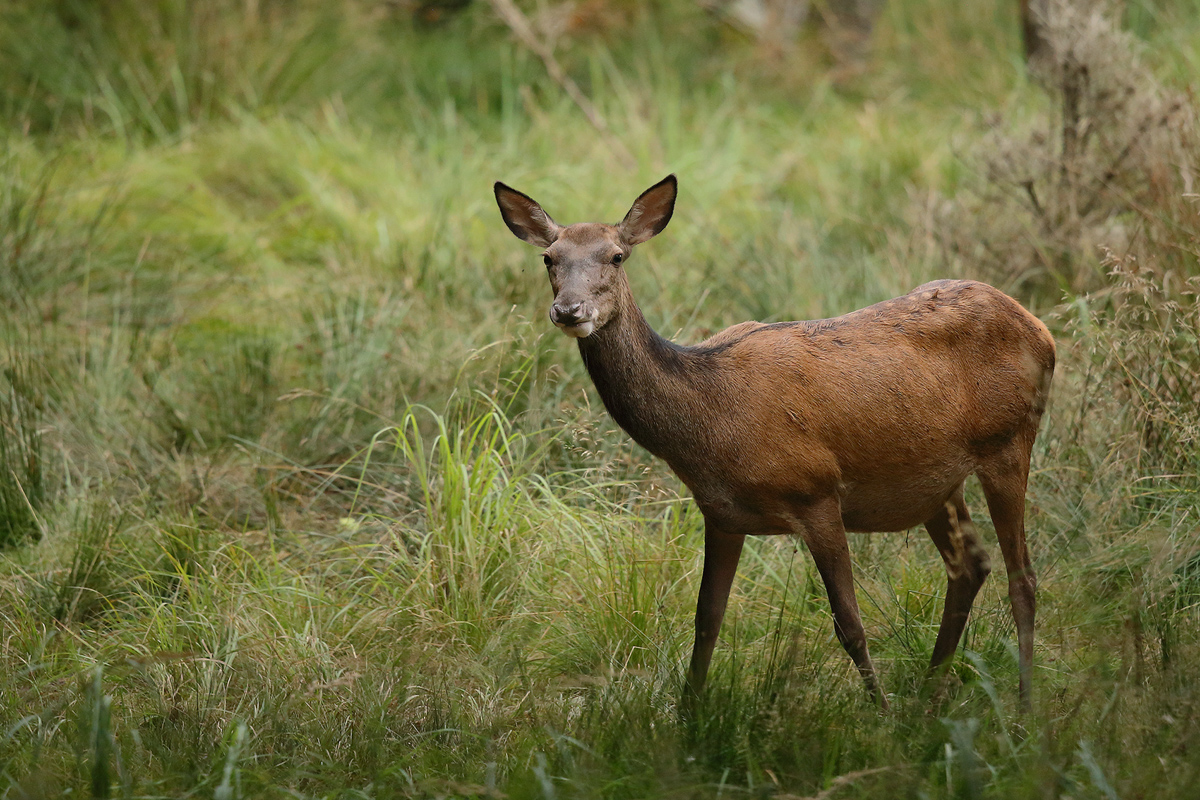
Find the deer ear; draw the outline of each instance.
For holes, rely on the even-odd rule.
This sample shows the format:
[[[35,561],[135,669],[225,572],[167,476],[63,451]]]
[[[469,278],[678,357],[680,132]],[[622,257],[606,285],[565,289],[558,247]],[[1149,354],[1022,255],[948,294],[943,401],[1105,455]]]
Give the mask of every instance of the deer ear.
[[[546,247],[553,243],[557,238],[560,228],[540,206],[537,202],[528,196],[498,181],[494,185],[495,196],[504,221],[510,230],[519,238],[535,246]]]
[[[673,173],[644,192],[635,202],[618,227],[623,238],[631,245],[641,244],[664,230],[672,216],[677,193],[677,179]]]

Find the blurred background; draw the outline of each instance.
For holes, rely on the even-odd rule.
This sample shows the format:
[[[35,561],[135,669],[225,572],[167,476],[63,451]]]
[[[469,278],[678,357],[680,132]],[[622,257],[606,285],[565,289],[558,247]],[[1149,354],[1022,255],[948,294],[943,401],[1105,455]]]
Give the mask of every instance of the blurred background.
[[[1196,192],[1200,4],[1192,0],[445,0],[7,0],[0,20],[0,797],[606,797],[1192,797],[1200,779],[1200,228]],[[1049,324],[1060,344],[1054,396],[1034,458],[1026,520],[1040,585],[1034,714],[1016,715],[1015,640],[1002,573],[980,593],[944,705],[932,711],[919,689],[940,616],[946,574],[925,532],[851,537],[864,623],[894,711],[878,715],[836,640],[822,586],[800,544],[780,537],[749,542],[722,636],[707,708],[685,724],[675,711],[699,577],[702,520],[672,475],[613,426],[593,392],[573,345],[545,319],[550,296],[538,252],[514,239],[499,219],[490,184],[499,179],[537,198],[558,222],[618,221],[638,193],[672,171],[682,187],[672,225],[628,263],[628,274],[647,318],[662,335],[691,344],[732,323],[835,316],[945,276],[985,280],[1012,294]],[[995,541],[976,483],[967,497],[997,563]]]

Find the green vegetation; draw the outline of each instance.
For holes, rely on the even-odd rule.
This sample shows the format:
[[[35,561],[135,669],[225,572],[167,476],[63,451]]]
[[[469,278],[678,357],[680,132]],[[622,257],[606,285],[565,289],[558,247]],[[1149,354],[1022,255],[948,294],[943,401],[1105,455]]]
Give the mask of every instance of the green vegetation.
[[[0,9],[0,797],[473,797],[1194,798],[1200,778],[1200,231],[1195,198],[1200,9],[1195,0],[1127,0],[1122,34],[1098,22],[1060,17],[1055,39],[1072,58],[1026,73],[1013,1],[912,0],[882,10],[865,64],[840,64],[816,24],[790,50],[761,46],[688,1],[589,0],[554,18],[555,3],[520,5],[560,35],[554,52],[637,163],[631,168],[482,1],[431,25],[415,23],[406,3],[248,0],[14,0]],[[811,318],[842,313],[942,276],[982,277],[1016,294],[1051,325],[1061,345],[1054,397],[1035,456],[1027,519],[1040,588],[1034,713],[1017,715],[1015,639],[1002,575],[993,576],[978,598],[945,704],[931,710],[919,684],[940,618],[945,572],[925,532],[851,537],[865,625],[894,710],[878,714],[836,640],[820,580],[799,543],[776,537],[747,544],[703,709],[686,723],[676,710],[699,576],[702,519],[665,467],[631,444],[600,409],[572,345],[545,320],[548,291],[537,254],[510,237],[491,198],[495,178],[535,195],[561,222],[619,218],[636,193],[672,170],[682,191],[671,228],[631,259],[629,274],[650,322],[686,342],[743,319]],[[981,532],[996,548],[977,485],[967,484]]]

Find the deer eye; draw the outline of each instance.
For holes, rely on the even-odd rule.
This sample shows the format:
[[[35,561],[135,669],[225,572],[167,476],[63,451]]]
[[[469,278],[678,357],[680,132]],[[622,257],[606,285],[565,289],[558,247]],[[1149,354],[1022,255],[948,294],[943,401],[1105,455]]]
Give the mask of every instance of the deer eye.
[[[618,265],[622,263],[624,259],[624,253],[619,252],[612,257],[612,263]]]
[[[548,268],[552,266],[552,258],[548,255],[543,255],[543,260],[546,267]]]

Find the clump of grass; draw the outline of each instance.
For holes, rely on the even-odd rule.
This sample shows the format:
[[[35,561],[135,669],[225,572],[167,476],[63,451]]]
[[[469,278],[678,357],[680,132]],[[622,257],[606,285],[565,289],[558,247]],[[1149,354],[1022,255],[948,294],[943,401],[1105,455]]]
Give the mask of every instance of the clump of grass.
[[[1200,471],[1200,412],[1195,399],[1200,396],[1200,276],[1187,277],[1110,251],[1105,263],[1110,271],[1110,286],[1102,292],[1084,296],[1060,308],[1085,369],[1073,436],[1103,436],[1131,474],[1148,478],[1190,482]]]
[[[459,624],[464,636],[481,644],[479,633],[488,628],[487,619],[505,617],[521,605],[532,565],[537,562],[538,530],[526,511],[535,500],[535,484],[531,483],[538,465],[540,450],[553,443],[553,439],[535,444],[528,435],[515,431],[499,409],[495,407],[452,430],[441,416],[433,416],[434,436],[427,445],[417,409],[405,414],[392,440],[419,498],[421,518],[417,526],[399,524],[397,545],[407,557],[407,567],[397,576],[419,604]]]
[[[298,7],[224,0],[90,3],[70,1],[58,3],[12,3],[3,12],[0,58],[5,78],[0,84],[0,106],[26,130],[44,132],[59,127],[90,126],[99,123],[121,136],[166,138],[187,133],[194,125],[241,110],[284,105],[318,83],[328,91],[335,77],[347,79],[344,37],[347,19],[362,16],[358,6],[350,4],[347,14],[331,14],[319,3],[307,2]]]
[[[1200,277],[1187,277],[1155,260],[1147,263],[1108,252],[1109,286],[1059,306],[1056,317],[1072,338],[1062,351],[1065,373],[1045,437],[1058,456],[1045,468],[1053,483],[1037,501],[1065,522],[1045,545],[1055,555],[1082,561],[1091,577],[1086,591],[1097,607],[1121,622],[1127,632],[1119,649],[1122,665],[1136,684],[1146,684],[1154,667],[1165,672],[1173,668],[1182,620],[1194,618],[1193,571],[1196,549],[1191,511],[1200,484],[1200,411],[1195,400],[1200,394]],[[1195,235],[1176,230],[1195,252]]]
[[[183,330],[166,343],[161,357],[148,359],[149,365],[141,370],[142,380],[155,402],[155,416],[161,428],[172,433],[173,447],[178,451],[192,446],[211,451],[227,447],[239,440],[255,442],[269,426],[278,395],[277,377],[279,348],[274,338],[265,332],[216,320],[199,323]]]
[[[69,553],[64,568],[45,574],[43,590],[51,617],[62,622],[89,619],[113,607],[125,590],[122,584],[124,573],[122,554],[118,550],[118,538],[129,520],[105,501],[79,504],[59,533],[63,540],[61,546]]]
[[[288,455],[307,464],[330,463],[343,460],[385,425],[397,422],[405,410],[405,397],[422,395],[420,381],[429,375],[413,367],[419,362],[413,344],[415,324],[409,313],[409,302],[397,297],[387,284],[362,286],[322,298],[303,311],[301,338],[295,345],[303,374],[304,389],[298,389],[286,396],[289,424],[283,446]]]
[[[2,146],[5,151],[0,157],[0,307],[9,321],[28,315],[46,320],[56,319],[70,303],[70,287],[84,277],[90,257],[111,220],[114,203],[111,194],[86,212],[78,214],[69,189],[61,185],[60,165],[56,160],[39,157],[15,136],[4,134]]]
[[[46,461],[42,427],[46,416],[45,398],[34,379],[34,365],[29,355],[10,342],[6,357],[0,364],[0,549],[36,540],[41,534],[40,514],[51,498],[51,479]]]
[[[85,702],[81,706],[78,727],[79,746],[78,754],[81,770],[86,774],[93,798],[110,798],[112,789],[113,756],[116,752],[115,741],[112,730],[112,697],[104,691],[103,668],[97,667],[93,672],[92,680],[86,684]]]

